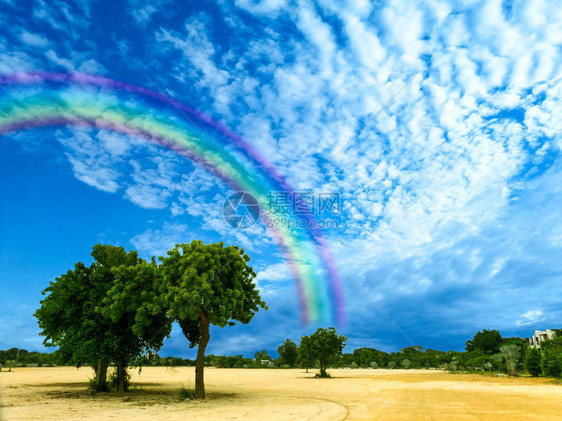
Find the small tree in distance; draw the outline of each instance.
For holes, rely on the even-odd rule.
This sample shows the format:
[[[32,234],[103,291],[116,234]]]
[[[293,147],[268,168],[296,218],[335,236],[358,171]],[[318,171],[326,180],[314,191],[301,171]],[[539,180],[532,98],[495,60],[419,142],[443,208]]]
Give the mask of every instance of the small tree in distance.
[[[291,367],[295,367],[298,357],[298,348],[295,342],[290,339],[286,339],[282,345],[278,349],[278,353],[280,354],[280,358],[283,364],[287,364]]]
[[[360,359],[359,357],[361,367],[369,367],[371,362],[374,358],[374,355],[372,351],[368,349],[364,348],[363,348],[360,353]]]
[[[489,355],[496,354],[499,350],[502,343],[502,338],[500,333],[496,330],[489,330],[485,329],[478,332],[474,335],[473,339],[466,342],[466,346],[465,348],[467,352],[479,350]]]
[[[327,364],[342,354],[343,349],[348,338],[342,335],[337,335],[335,328],[331,327],[327,329],[320,328],[313,334],[309,336],[305,336],[301,338],[300,349],[301,354],[304,360],[311,361],[318,360],[321,372],[316,377],[330,377],[326,370]]]
[[[268,354],[266,350],[262,350],[255,353],[254,358],[254,363],[256,367],[261,367],[262,365],[262,361],[271,361],[272,359]]]
[[[508,345],[504,345],[500,347],[500,352],[506,363],[508,371],[509,376],[516,376],[516,367],[517,363],[520,353],[519,346],[512,344]]]

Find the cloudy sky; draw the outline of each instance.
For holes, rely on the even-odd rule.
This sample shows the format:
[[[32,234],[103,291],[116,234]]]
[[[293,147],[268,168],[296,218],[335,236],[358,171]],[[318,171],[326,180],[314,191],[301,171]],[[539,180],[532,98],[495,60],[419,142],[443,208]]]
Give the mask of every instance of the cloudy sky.
[[[0,0],[0,74],[37,70],[92,73],[164,91],[230,127],[267,157],[298,191],[339,192],[341,203],[339,225],[324,232],[341,273],[347,323],[338,328],[349,337],[348,350],[364,345],[390,351],[414,344],[429,348],[461,350],[476,330],[496,328],[505,336],[529,336],[534,329],[562,328],[562,7],[554,1],[305,1],[274,0],[198,1],[30,1]],[[89,263],[92,244],[103,242],[138,250],[144,258],[162,254],[176,243],[198,239],[243,245],[258,275],[258,285],[270,311],[259,313],[250,325],[213,330],[208,352],[252,355],[258,348],[274,351],[287,336],[297,340],[318,326],[301,324],[295,282],[279,248],[269,238],[263,225],[242,231],[230,228],[221,217],[222,204],[231,190],[216,176],[170,151],[138,139],[108,131],[59,127],[0,136],[0,348],[43,349],[34,313],[46,285],[79,261]],[[161,354],[193,356],[179,329],[174,329]]]

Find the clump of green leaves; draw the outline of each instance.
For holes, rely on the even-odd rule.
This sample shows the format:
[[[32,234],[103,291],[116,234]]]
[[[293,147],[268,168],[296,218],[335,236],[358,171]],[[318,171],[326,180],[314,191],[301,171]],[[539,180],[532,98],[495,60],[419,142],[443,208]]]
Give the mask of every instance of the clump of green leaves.
[[[196,393],[195,389],[182,387],[179,392],[179,394],[180,400],[195,399],[196,395]]]
[[[91,392],[109,392],[111,389],[111,385],[108,381],[104,381],[100,384],[99,378],[95,377],[91,379],[89,379],[88,386],[88,390]]]
[[[280,356],[280,360],[282,361],[283,365],[287,365],[293,368],[296,364],[298,359],[298,346],[290,339],[286,339],[282,345],[278,347],[278,352]]]
[[[127,370],[124,370],[122,374],[123,378],[121,387],[124,388],[121,390],[119,386],[120,382],[120,378],[119,373],[117,367],[112,373],[110,377],[110,382],[112,386],[112,389],[114,389],[118,391],[125,391],[129,390],[131,384],[130,379],[130,375]]]
[[[562,377],[562,336],[561,331],[557,331],[553,338],[545,341],[541,345],[542,358],[541,359],[541,366],[543,374],[550,377]]]
[[[535,348],[529,348],[525,355],[525,369],[534,377],[538,377],[541,373],[541,355],[539,350]]]

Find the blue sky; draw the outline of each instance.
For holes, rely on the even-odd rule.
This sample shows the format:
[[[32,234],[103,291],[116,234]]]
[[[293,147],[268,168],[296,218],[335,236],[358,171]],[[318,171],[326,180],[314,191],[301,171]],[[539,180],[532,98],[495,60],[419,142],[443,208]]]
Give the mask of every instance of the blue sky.
[[[348,323],[340,329],[349,337],[348,350],[364,345],[390,351],[415,343],[427,348],[460,350],[477,329],[496,328],[505,336],[529,336],[534,329],[561,327],[562,313],[562,104],[562,8],[549,1],[309,1],[268,0],[204,1],[30,1],[0,0],[0,74],[34,70],[87,72],[152,88],[149,78],[172,95],[233,129],[271,160],[298,191],[338,191],[341,199],[340,225],[325,232],[342,275]],[[237,232],[222,220],[221,207],[231,190],[211,174],[167,150],[137,139],[106,131],[60,128],[36,130],[0,138],[0,295],[0,348],[43,349],[34,313],[46,285],[78,261],[89,262],[92,244],[103,242],[138,250],[146,258],[196,238],[242,245],[252,258],[262,296],[271,309],[259,313],[250,325],[213,330],[208,353],[250,354],[259,349],[275,350],[287,336],[297,340],[318,326],[301,326],[295,283],[277,245],[265,238],[263,226]],[[194,356],[177,328],[165,344],[162,354]],[[342,151],[368,121],[369,125]]]

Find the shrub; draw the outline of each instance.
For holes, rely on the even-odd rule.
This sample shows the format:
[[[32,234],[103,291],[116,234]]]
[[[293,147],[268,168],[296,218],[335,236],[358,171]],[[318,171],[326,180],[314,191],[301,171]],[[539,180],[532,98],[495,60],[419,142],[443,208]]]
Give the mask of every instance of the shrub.
[[[562,335],[557,333],[553,339],[544,341],[541,345],[542,356],[541,361],[541,365],[542,371],[545,376],[558,377],[562,377]]]
[[[114,369],[110,376],[111,388],[114,389],[118,390],[118,380],[117,369]],[[130,387],[130,376],[127,370],[124,370],[124,391],[127,391]]]
[[[391,360],[388,364],[388,368],[391,369],[397,368],[395,367],[397,366],[396,362],[392,361]]]
[[[92,378],[94,379],[89,379],[88,386],[88,390],[91,392],[98,392],[96,391],[103,392],[109,392],[111,389],[111,384],[107,382],[104,382],[102,386],[98,389],[98,379],[96,378]]]
[[[531,348],[527,350],[525,357],[525,369],[534,377],[538,377],[541,373],[541,355],[539,350],[535,348]]]
[[[516,368],[520,353],[520,349],[517,345],[513,344],[508,345],[504,345],[500,347],[501,354],[505,361],[507,365],[508,374],[511,376],[516,376]]]
[[[181,400],[185,400],[189,399],[190,400],[195,399],[196,395],[195,390],[191,388],[188,388],[182,387],[179,392],[180,401]]]
[[[371,368],[376,369],[378,368],[378,364],[374,361],[371,361],[370,364]]]

